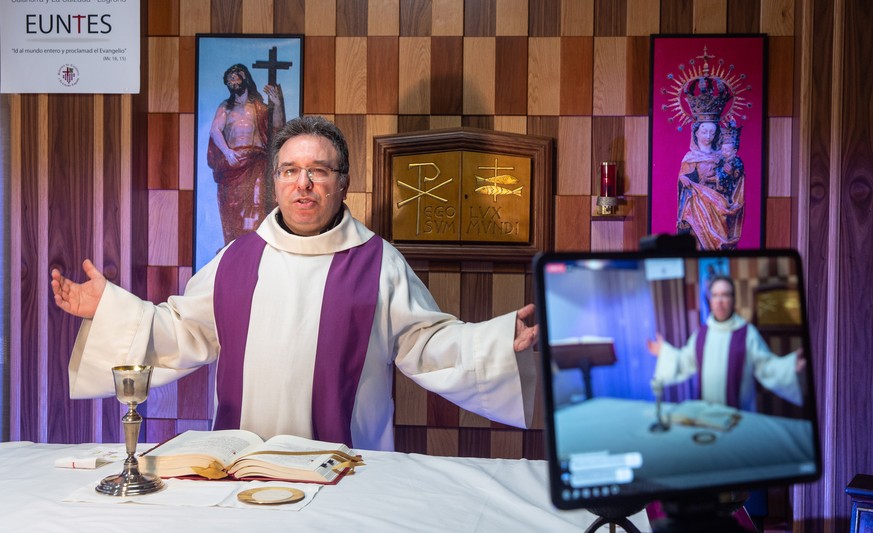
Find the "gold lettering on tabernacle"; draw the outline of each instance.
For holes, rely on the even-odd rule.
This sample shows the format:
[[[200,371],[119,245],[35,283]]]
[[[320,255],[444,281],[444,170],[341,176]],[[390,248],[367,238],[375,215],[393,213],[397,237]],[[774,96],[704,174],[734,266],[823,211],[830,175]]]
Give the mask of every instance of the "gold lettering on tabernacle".
[[[513,156],[472,152],[465,152],[463,159],[463,203],[461,241],[475,242],[526,243],[530,239],[531,179],[531,163],[529,158]]]
[[[460,152],[443,152],[439,153],[395,157],[393,161],[393,190],[394,196],[392,233],[395,240],[428,241],[458,241],[460,234],[459,230],[460,180]]]
[[[527,243],[530,237],[530,205],[531,160],[527,158],[488,153],[456,151],[394,157],[392,162],[393,190],[393,239],[400,241],[418,241]]]

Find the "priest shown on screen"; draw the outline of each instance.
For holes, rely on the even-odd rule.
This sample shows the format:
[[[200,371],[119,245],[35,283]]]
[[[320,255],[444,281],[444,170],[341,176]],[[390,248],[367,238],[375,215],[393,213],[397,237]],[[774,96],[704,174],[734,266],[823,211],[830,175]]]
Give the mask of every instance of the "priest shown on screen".
[[[715,276],[710,282],[708,290],[710,314],[706,321],[688,340],[683,347],[675,347],[665,341],[660,333],[652,340],[647,341],[647,349],[658,358],[653,381],[665,385],[682,382],[690,378],[698,380],[695,387],[701,399],[749,411],[756,411],[756,380],[764,387],[797,406],[803,404],[799,376],[805,368],[806,361],[801,349],[781,357],[773,353],[756,328],[735,312],[735,288],[732,280],[724,276]]]

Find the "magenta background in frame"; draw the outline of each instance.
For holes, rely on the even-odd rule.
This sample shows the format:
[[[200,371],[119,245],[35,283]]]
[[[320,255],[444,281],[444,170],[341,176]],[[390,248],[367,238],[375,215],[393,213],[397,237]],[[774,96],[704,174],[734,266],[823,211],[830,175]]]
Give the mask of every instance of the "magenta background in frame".
[[[715,57],[709,61],[711,67],[721,59],[735,67],[733,72],[747,76],[741,86],[752,87],[742,94],[751,105],[741,113],[746,117],[736,122],[742,127],[741,144],[738,154],[745,166],[745,205],[744,226],[737,248],[758,248],[762,246],[763,164],[763,130],[765,111],[766,88],[764,74],[765,36],[735,37],[711,37],[705,36],[683,37],[668,37],[654,36],[652,44],[652,104],[650,120],[651,145],[650,190],[650,234],[676,234],[678,202],[678,176],[681,162],[691,143],[692,124],[685,125],[681,131],[677,131],[678,122],[670,123],[668,119],[673,113],[662,109],[662,105],[671,103],[671,94],[662,94],[661,89],[673,87],[668,74],[680,75],[679,65],[687,65],[691,59],[701,65],[704,46],[708,55]],[[681,104],[687,109],[684,97]]]

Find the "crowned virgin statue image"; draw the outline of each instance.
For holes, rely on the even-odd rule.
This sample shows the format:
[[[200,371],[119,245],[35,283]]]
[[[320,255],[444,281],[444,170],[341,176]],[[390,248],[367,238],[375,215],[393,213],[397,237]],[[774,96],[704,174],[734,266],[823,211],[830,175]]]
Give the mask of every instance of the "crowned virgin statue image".
[[[723,114],[733,98],[729,85],[719,78],[705,72],[703,76],[690,79],[683,89],[684,97],[693,120],[689,149],[681,161],[678,177],[678,200],[677,233],[695,235],[700,249],[713,250],[734,250],[742,234],[745,201],[744,194],[744,181],[745,175],[743,163],[738,154],[741,129],[733,120],[725,123]]]

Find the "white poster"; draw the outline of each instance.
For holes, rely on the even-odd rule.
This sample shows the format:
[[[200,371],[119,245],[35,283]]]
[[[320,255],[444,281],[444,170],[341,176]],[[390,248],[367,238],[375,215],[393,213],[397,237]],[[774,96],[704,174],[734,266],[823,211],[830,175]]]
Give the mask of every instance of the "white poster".
[[[0,0],[0,93],[138,93],[140,89],[140,0]]]

